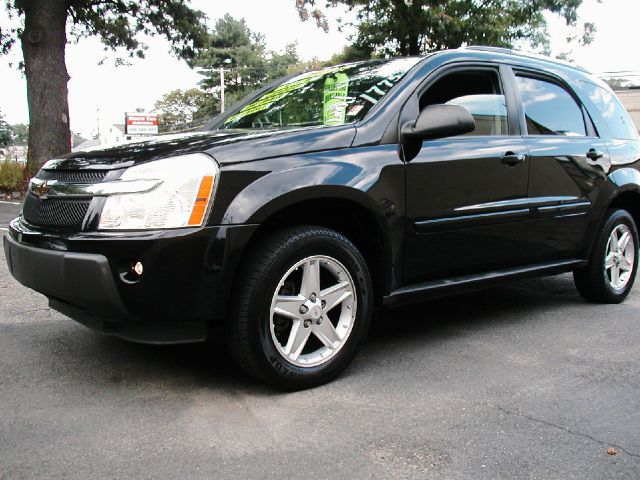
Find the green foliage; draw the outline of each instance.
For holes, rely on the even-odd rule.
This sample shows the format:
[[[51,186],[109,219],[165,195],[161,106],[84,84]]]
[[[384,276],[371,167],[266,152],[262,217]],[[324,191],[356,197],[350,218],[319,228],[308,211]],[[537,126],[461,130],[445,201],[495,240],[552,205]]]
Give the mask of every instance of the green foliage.
[[[106,1],[84,0],[66,0],[69,35],[76,40],[83,37],[97,36],[108,49],[124,48],[132,56],[143,58],[147,47],[139,38],[143,35],[161,35],[171,42],[173,52],[180,58],[193,59],[206,40],[205,14],[192,8],[183,0],[116,0]],[[22,33],[21,29],[0,26],[0,54],[8,52]],[[24,16],[30,0],[7,0],[6,5],[9,15]]]
[[[210,94],[196,88],[186,90],[174,90],[166,94],[159,100],[155,103],[154,108],[159,115],[161,133],[183,129],[199,125],[212,116],[213,112],[213,107],[217,107],[217,103],[215,103]]]
[[[0,148],[8,146],[10,144],[12,136],[11,133],[10,128],[6,121],[4,121],[4,116],[0,110]]]
[[[24,171],[22,166],[17,162],[9,159],[0,160],[0,189],[9,192],[22,190],[24,185]]]
[[[266,83],[289,73],[291,66],[300,63],[295,44],[287,45],[283,53],[267,52],[263,35],[252,31],[248,27],[244,19],[236,19],[227,14],[217,21],[212,31],[209,35],[206,48],[200,53],[193,64],[204,77],[200,84],[203,90],[214,92],[219,103],[220,95],[220,74],[218,70],[222,67],[225,71],[225,105],[230,105]],[[219,107],[214,110],[213,105],[211,111],[218,111]]]
[[[10,144],[11,140],[11,136],[10,131],[8,124],[5,123],[7,122],[0,121],[0,148],[6,147]]]
[[[566,36],[562,51],[558,52],[555,56],[557,58],[571,62],[572,60],[573,52],[572,47],[576,45],[587,45],[592,42],[595,37],[595,34],[597,30],[596,25],[590,22],[585,22],[580,29],[574,29]]]
[[[265,81],[265,61],[266,49],[263,36],[250,30],[243,19],[237,20],[227,14],[222,18],[218,20],[209,36],[207,47],[196,59],[195,65],[204,77],[200,84],[204,90],[210,91],[217,88],[220,83],[219,68],[231,70],[225,74],[225,93],[231,96],[238,92],[243,92],[253,89]]]
[[[511,47],[517,42],[526,41],[535,46],[548,47],[545,12],[551,12],[562,16],[567,24],[575,27],[577,19],[577,9],[583,0],[414,0],[410,2],[402,0],[329,0],[327,7],[342,5],[355,12],[357,20],[354,25],[358,31],[353,39],[355,48],[381,55],[417,55],[445,48],[457,48],[465,44],[488,45]],[[318,9],[316,0],[296,0],[296,5],[302,20],[314,17],[319,26],[326,29],[327,24],[322,11]],[[582,40],[588,43],[593,37],[593,24],[586,24]]]
[[[627,88],[629,87],[631,83],[628,79],[622,78],[608,78],[603,80],[613,89],[622,89]]]
[[[28,133],[29,125],[21,124],[10,125],[4,120],[4,116],[0,110],[0,147],[15,146],[26,146],[28,141]]]
[[[285,48],[284,52],[280,53],[275,52],[271,52],[269,58],[265,61],[266,75],[267,80],[270,81],[292,73],[291,68],[297,65],[300,61],[297,51],[297,43],[290,43]]]
[[[333,55],[330,61],[331,64],[335,64],[352,62],[364,60],[369,60],[375,57],[373,50],[370,46],[346,45],[340,53]]]

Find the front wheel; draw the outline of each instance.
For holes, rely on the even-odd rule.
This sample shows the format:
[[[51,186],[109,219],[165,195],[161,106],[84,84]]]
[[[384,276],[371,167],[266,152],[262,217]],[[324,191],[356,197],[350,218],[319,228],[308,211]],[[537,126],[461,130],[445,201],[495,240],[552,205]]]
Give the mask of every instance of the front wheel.
[[[633,217],[625,210],[609,210],[603,225],[597,236],[588,265],[582,269],[574,271],[574,280],[579,293],[585,298],[591,301],[603,303],[620,303],[627,297],[633,285],[637,271],[638,263],[638,233]]]
[[[255,377],[280,388],[292,390],[316,386],[329,381],[347,367],[366,333],[370,321],[372,306],[371,282],[366,264],[356,247],[345,237],[329,228],[303,226],[285,229],[272,235],[249,255],[244,265],[236,298],[236,311],[227,324],[227,329],[231,353],[243,369]]]

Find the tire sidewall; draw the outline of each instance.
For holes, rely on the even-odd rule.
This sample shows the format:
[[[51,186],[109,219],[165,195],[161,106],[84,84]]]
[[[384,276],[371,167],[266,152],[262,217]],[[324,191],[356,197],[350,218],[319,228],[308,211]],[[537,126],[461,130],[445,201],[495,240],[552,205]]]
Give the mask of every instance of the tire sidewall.
[[[639,242],[637,229],[632,217],[626,210],[615,210],[608,219],[602,232],[594,260],[598,262],[600,277],[607,295],[616,303],[620,302],[626,298],[632,289],[638,269],[638,250]],[[610,285],[605,266],[605,262],[607,246],[611,234],[621,223],[628,227],[632,235],[636,251],[634,257],[634,263],[630,280],[623,289],[616,290]]]
[[[306,235],[285,246],[266,271],[263,280],[260,284],[262,288],[256,294],[250,314],[255,321],[252,330],[253,341],[258,342],[263,358],[259,359],[263,365],[265,374],[275,382],[291,388],[309,387],[326,382],[341,372],[352,359],[359,345],[367,333],[372,307],[372,298],[371,283],[365,262],[354,245],[344,237],[334,232],[329,232],[318,235]],[[303,259],[314,255],[324,255],[336,259],[347,269],[353,280],[356,292],[357,308],[355,320],[348,339],[339,351],[328,362],[312,367],[301,367],[290,363],[280,353],[276,347],[270,331],[270,311],[273,296],[283,276],[294,264]]]

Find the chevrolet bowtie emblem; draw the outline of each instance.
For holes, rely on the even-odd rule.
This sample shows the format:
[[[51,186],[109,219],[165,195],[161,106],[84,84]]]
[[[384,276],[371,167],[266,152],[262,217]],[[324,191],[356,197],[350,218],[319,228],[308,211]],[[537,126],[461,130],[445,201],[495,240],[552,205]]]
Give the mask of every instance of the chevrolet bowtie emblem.
[[[31,185],[31,192],[35,195],[39,197],[46,197],[46,194],[49,192],[50,188],[48,185],[46,180],[42,181],[42,180],[33,179]]]

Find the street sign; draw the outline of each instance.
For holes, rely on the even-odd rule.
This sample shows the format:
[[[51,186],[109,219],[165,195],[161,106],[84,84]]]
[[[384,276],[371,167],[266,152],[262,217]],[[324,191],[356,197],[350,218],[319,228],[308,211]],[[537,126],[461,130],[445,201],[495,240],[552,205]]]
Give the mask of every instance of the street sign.
[[[158,135],[158,114],[136,113],[125,113],[125,135]]]

